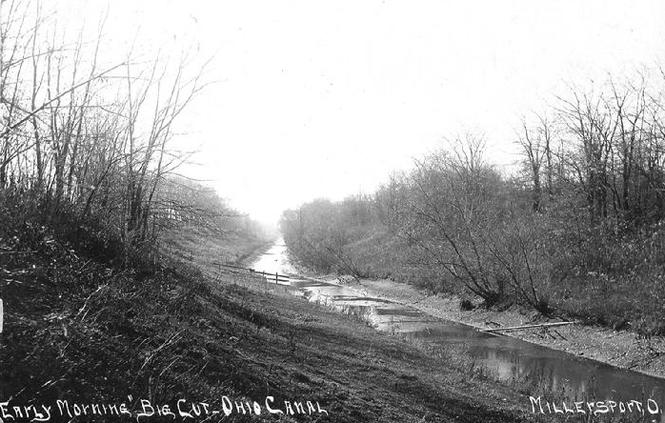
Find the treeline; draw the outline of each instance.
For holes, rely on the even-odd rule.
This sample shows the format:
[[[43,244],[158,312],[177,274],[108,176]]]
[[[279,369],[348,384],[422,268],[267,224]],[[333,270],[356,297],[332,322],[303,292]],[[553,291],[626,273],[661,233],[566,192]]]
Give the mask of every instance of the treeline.
[[[205,84],[202,80],[203,64],[193,57],[171,57],[158,52],[151,58],[130,50],[116,54],[119,46],[104,41],[104,17],[95,33],[82,28],[76,33],[58,22],[58,13],[35,1],[8,0],[0,3],[0,187],[3,201],[11,202],[24,213],[53,228],[64,227],[65,231],[92,231],[107,244],[110,239],[119,246],[114,253],[127,262],[134,253],[153,251],[161,229],[180,223],[195,223],[208,228],[238,230],[238,224],[228,219],[235,214],[210,191],[195,183],[173,176],[173,171],[190,156],[169,146],[174,134],[174,122]]]
[[[172,230],[180,231],[184,229],[197,232],[202,235],[211,235],[224,237],[232,235],[250,238],[266,238],[271,236],[266,228],[246,215],[239,212],[228,205],[213,188],[177,175],[168,175],[159,186],[153,206],[153,225],[156,230]]]
[[[569,94],[558,98],[545,113],[524,119],[515,139],[521,150],[520,170],[504,175],[484,157],[485,139],[469,134],[452,140],[447,148],[416,161],[411,171],[396,173],[372,195],[360,195],[336,203],[320,199],[284,213],[280,226],[290,251],[301,263],[321,271],[337,271],[361,277],[388,277],[438,291],[465,293],[482,298],[487,305],[523,303],[545,314],[566,313],[616,327],[633,326],[646,335],[665,333],[665,136],[665,76],[662,72],[655,78],[641,77],[623,85],[610,80],[595,92],[572,89]]]

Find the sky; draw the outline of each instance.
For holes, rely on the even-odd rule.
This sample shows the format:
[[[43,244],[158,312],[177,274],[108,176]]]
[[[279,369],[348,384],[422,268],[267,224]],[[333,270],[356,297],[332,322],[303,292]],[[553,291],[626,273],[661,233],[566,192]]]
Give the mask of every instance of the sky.
[[[665,1],[451,1],[377,1],[286,1],[116,0],[107,4],[109,15],[105,28],[110,52],[132,39],[141,51],[187,52],[202,62],[211,57],[203,77],[211,83],[182,114],[173,143],[178,149],[199,151],[180,172],[205,181],[234,207],[261,221],[276,222],[283,210],[316,198],[327,197],[336,200],[360,193],[371,193],[395,170],[409,169],[414,160],[444,145],[444,140],[466,132],[485,135],[489,160],[508,169],[518,159],[515,132],[523,115],[544,110],[555,95],[565,93],[570,83],[583,88],[612,75],[630,75],[642,67],[653,67],[663,63],[665,48]],[[97,23],[102,3],[78,0],[59,0],[72,16]]]

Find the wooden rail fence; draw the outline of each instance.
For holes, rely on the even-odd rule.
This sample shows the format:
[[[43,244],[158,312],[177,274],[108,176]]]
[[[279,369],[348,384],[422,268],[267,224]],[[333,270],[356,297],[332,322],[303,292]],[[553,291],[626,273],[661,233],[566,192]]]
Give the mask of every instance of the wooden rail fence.
[[[272,273],[261,271],[256,270],[251,268],[246,268],[238,266],[219,263],[213,261],[213,264],[221,267],[225,267],[241,271],[245,271],[256,274],[261,275],[272,281],[273,279],[277,283],[282,282],[286,282],[286,283],[290,282],[290,275],[279,274],[278,272]]]

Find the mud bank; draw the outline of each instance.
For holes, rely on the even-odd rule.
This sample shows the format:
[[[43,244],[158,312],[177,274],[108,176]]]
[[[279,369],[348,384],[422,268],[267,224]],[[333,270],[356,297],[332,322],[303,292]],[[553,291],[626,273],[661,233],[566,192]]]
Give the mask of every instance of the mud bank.
[[[603,362],[619,367],[641,372],[665,379],[665,340],[662,336],[649,339],[640,339],[636,333],[628,331],[618,331],[597,326],[569,325],[552,328],[537,328],[509,332],[505,335]],[[357,283],[352,283],[353,287],[369,296],[382,298],[403,303],[431,315],[484,329],[553,322],[534,311],[529,311],[521,307],[515,306],[503,311],[489,310],[477,307],[469,311],[461,311],[459,298],[455,296],[445,297],[439,294],[432,295],[413,286],[386,280],[362,280]]]

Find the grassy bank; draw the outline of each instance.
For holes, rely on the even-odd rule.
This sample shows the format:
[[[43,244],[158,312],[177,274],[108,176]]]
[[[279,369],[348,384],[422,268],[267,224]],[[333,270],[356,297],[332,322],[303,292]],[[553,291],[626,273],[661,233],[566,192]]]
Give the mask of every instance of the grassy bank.
[[[470,370],[464,361],[457,361],[443,350],[433,355],[427,348],[379,333],[352,317],[339,314],[299,299],[283,287],[275,287],[245,274],[224,272],[213,266],[200,269],[188,264],[169,262],[150,268],[120,268],[96,259],[45,226],[17,223],[2,228],[2,296],[5,306],[4,332],[0,336],[0,402],[9,401],[7,412],[17,418],[19,412],[12,406],[52,406],[52,421],[69,420],[66,413],[88,413],[77,420],[90,421],[90,413],[99,412],[94,421],[119,421],[113,410],[125,408],[134,419],[149,403],[156,414],[157,403],[177,413],[178,400],[183,412],[193,413],[191,405],[206,402],[211,410],[223,411],[232,402],[231,414],[225,421],[436,421],[497,422],[529,421],[527,398]],[[243,415],[235,401],[256,401],[262,409],[261,415]],[[270,415],[265,405],[266,397],[275,397],[270,406],[295,415]],[[63,410],[65,418],[58,413],[57,400],[69,402]],[[23,409],[25,421],[34,411]],[[204,265],[202,254],[193,261]],[[317,408],[311,413],[307,401]],[[152,421],[165,420],[152,414]]]
[[[533,309],[546,316],[582,321],[589,325],[598,325],[612,329],[631,331],[643,338],[665,335],[665,302],[663,254],[665,243],[664,225],[657,225],[645,235],[621,236],[594,231],[577,234],[574,247],[553,237],[543,241],[534,240],[532,248],[526,243],[506,258],[499,256],[511,241],[506,237],[496,236],[496,246],[487,247],[486,256],[471,254],[463,260],[467,266],[477,263],[478,269],[461,270],[457,267],[457,277],[448,268],[457,266],[454,252],[443,249],[444,241],[415,242],[406,235],[391,232],[385,225],[378,223],[347,225],[344,221],[331,224],[328,233],[316,225],[289,228],[285,237],[293,258],[305,266],[324,273],[349,274],[361,279],[387,279],[445,295],[456,295],[476,304],[481,299],[485,307],[495,310],[517,305]],[[488,299],[474,292],[476,283],[494,287],[496,294]],[[343,215],[348,204],[343,202],[326,204],[328,213]],[[529,274],[519,283],[509,281],[512,271],[517,275],[519,268]],[[506,273],[501,266],[521,259],[525,262]],[[550,243],[551,255],[537,250]],[[343,235],[341,240],[334,238],[340,231]]]
[[[194,265],[206,272],[207,276],[213,277],[218,268],[218,264],[246,265],[269,247],[274,242],[274,238],[268,236],[264,237],[255,236],[249,237],[231,233],[223,236],[192,228],[185,228],[175,231],[169,231],[163,235],[163,258],[168,261],[175,261]]]
[[[590,325],[600,325],[611,329],[632,330],[645,337],[665,334],[665,291],[663,287],[665,280],[665,269],[655,257],[664,244],[665,232],[659,231],[647,240],[629,239],[622,242],[607,240],[601,251],[593,251],[593,246],[576,258],[570,257],[567,263],[556,263],[559,269],[566,269],[569,273],[565,279],[539,287],[541,295],[548,299],[549,314],[557,317],[583,321]],[[388,279],[413,285],[417,288],[445,294],[457,295],[475,302],[478,298],[462,286],[450,275],[433,265],[423,265],[421,252],[404,240],[378,230],[375,234],[346,245],[346,253],[367,278]],[[577,262],[608,262],[600,271],[579,272],[572,269]],[[519,302],[517,297],[497,305],[499,309],[511,302]],[[603,241],[589,239],[590,244],[602,245]],[[521,306],[534,307],[522,302]]]

